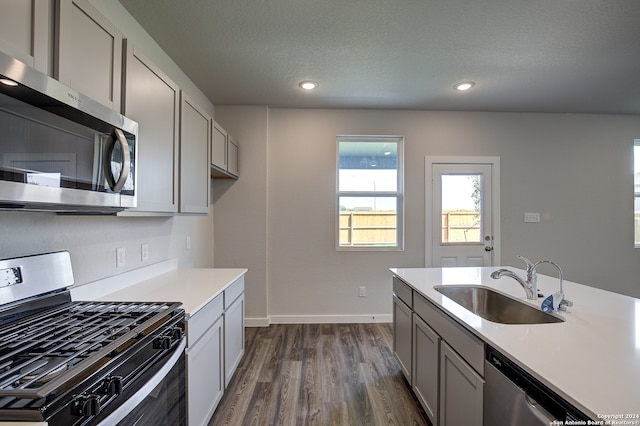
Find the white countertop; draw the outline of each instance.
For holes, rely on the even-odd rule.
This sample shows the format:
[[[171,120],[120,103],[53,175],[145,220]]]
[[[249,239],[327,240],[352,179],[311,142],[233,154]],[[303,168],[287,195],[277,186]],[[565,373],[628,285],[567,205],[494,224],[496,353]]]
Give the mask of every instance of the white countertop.
[[[568,311],[559,313],[565,320],[561,323],[524,325],[513,325],[494,323],[477,316],[434,290],[433,285],[474,284],[485,285],[528,302],[523,289],[515,280],[506,276],[494,281],[489,274],[500,267],[482,268],[393,268],[391,271],[481,339],[511,359],[594,420],[600,420],[607,415],[640,415],[640,299],[629,297],[564,280],[565,297],[574,304]],[[559,290],[558,279],[538,274],[538,288],[546,296]],[[523,278],[525,271],[509,267]],[[639,424],[638,418],[629,418],[632,424]],[[538,308],[543,299],[538,299]]]
[[[140,282],[120,290],[102,296],[97,300],[108,301],[165,302],[181,302],[187,319],[203,307],[232,283],[246,273],[248,269],[240,268],[196,268],[194,269],[176,269]]]

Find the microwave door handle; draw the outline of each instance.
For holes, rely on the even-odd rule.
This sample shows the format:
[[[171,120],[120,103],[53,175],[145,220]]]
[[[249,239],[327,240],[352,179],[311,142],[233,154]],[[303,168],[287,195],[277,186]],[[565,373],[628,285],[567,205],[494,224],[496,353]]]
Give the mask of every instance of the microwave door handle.
[[[104,165],[105,175],[109,184],[109,185],[114,192],[118,193],[122,190],[130,172],[131,163],[129,146],[122,130],[116,128],[114,130],[115,138],[110,137],[109,140],[114,142],[108,144],[106,148],[107,155],[104,156]],[[118,180],[116,181],[111,171],[110,163],[111,159],[111,155],[116,142],[119,143],[121,148],[123,161]]]

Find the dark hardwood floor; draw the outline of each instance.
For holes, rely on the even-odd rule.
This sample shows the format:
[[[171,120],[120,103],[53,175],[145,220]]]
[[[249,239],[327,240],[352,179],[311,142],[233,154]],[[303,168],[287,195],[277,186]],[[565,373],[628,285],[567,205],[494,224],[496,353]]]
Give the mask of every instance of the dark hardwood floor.
[[[247,328],[245,333],[246,347],[245,355],[208,426],[231,425],[320,425],[428,425],[424,413],[414,398],[392,354],[392,332],[390,324],[300,324],[296,325],[275,325],[259,328]]]

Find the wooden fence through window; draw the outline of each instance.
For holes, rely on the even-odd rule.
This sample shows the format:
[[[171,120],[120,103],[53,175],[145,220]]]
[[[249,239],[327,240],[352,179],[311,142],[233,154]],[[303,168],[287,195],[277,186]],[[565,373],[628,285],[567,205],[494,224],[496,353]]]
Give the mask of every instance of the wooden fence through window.
[[[355,211],[341,211],[339,219],[339,236],[340,246],[395,246],[397,242],[397,212],[393,210],[362,211],[358,210]],[[442,242],[477,242],[481,241],[479,217],[476,211],[444,211],[442,217]]]

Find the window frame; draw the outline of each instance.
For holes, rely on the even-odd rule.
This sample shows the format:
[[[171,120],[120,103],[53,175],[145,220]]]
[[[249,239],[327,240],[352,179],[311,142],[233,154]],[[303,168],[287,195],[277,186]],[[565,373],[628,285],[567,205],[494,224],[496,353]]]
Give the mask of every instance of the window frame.
[[[335,245],[336,251],[404,251],[404,137],[399,135],[336,135],[336,181],[335,216]],[[397,151],[397,186],[396,191],[340,191],[340,142],[383,142],[396,143]],[[340,245],[340,197],[392,197],[396,198],[396,244],[387,246],[344,245]]]
[[[632,156],[633,160],[633,185],[634,199],[633,197],[634,213],[633,223],[634,229],[634,248],[640,248],[640,230],[637,229],[640,228],[640,224],[638,223],[640,220],[636,215],[637,214],[635,209],[636,201],[640,201],[640,191],[636,190],[635,179],[636,170],[640,174],[640,164],[636,164],[636,150],[640,150],[640,139],[636,139],[634,140]],[[640,163],[640,161],[637,162]]]

